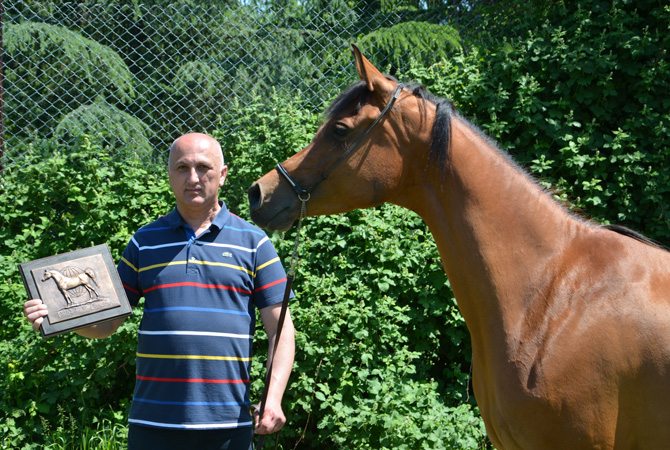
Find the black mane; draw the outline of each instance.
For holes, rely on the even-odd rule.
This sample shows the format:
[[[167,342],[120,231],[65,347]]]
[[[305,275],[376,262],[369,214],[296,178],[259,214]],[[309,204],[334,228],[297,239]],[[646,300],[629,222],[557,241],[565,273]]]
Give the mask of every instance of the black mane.
[[[422,99],[425,105],[426,101],[432,103],[436,106],[436,113],[432,133],[429,160],[432,164],[436,164],[442,170],[446,165],[451,145],[451,119],[454,112],[454,107],[451,101],[447,99],[438,97],[429,92],[426,87],[419,83],[408,83],[406,87],[411,90],[414,96]],[[424,117],[425,115],[425,106],[424,108]]]
[[[661,249],[666,251],[670,251],[670,249],[655,241],[635,231],[623,226],[619,225],[604,225],[603,228],[610,230],[627,237],[634,239],[647,245]]]

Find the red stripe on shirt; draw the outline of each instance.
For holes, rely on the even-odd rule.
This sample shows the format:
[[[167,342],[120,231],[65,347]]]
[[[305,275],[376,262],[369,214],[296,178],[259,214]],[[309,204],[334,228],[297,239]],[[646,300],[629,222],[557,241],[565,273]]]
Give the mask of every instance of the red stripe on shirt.
[[[128,290],[134,293],[139,295],[139,292],[128,285],[124,283],[123,282],[123,287]]]
[[[268,288],[284,282],[287,281],[287,278],[282,278],[273,282],[260,287],[254,290],[254,292],[257,292]]]
[[[144,290],[145,293],[158,289],[175,287],[186,286],[198,287],[216,289],[231,290],[237,292],[248,294],[252,294],[252,292],[247,290],[229,286],[191,282],[180,282],[178,283],[172,283],[157,285],[150,288]]]
[[[214,383],[231,384],[250,383],[250,380],[245,380],[241,379],[237,380],[217,379],[202,379],[180,378],[170,378],[148,377],[137,375],[136,376],[137,379],[149,381],[172,382],[180,382],[203,383]]]

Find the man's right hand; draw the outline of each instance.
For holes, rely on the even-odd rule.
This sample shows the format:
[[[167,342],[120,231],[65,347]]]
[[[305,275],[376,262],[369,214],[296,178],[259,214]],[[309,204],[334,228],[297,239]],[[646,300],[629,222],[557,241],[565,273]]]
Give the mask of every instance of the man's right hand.
[[[48,314],[47,307],[42,301],[41,299],[32,299],[24,302],[24,311],[25,315],[35,331],[39,330],[45,316]]]

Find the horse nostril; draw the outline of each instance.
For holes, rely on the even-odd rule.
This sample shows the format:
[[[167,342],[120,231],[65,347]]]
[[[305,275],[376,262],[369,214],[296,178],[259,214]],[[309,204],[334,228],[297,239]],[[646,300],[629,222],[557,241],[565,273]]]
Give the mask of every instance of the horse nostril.
[[[261,198],[262,200],[260,184],[254,183],[248,190],[248,198],[251,211],[258,210],[261,206]]]

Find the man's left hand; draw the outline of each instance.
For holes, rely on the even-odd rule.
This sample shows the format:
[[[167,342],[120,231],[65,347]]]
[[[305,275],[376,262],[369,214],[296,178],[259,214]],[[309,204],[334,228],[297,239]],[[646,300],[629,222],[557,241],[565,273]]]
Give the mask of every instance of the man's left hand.
[[[268,404],[265,409],[262,420],[259,424],[260,412],[260,408],[254,408],[255,434],[270,434],[278,432],[283,427],[286,422],[286,418],[280,406],[275,406]]]

